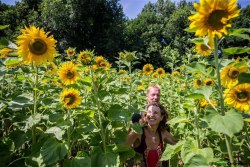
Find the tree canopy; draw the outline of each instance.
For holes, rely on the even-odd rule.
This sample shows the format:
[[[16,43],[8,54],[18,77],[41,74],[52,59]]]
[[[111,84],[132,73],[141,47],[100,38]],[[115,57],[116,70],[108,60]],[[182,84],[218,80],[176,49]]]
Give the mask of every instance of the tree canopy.
[[[192,53],[193,44],[189,40],[195,35],[185,30],[189,24],[188,18],[193,10],[193,4],[184,0],[177,3],[172,2],[169,0],[159,0],[155,3],[148,2],[139,14],[135,19],[129,19],[125,17],[122,7],[118,0],[23,0],[12,6],[0,3],[0,25],[9,25],[9,27],[0,33],[13,42],[22,27],[30,25],[35,25],[43,28],[47,31],[51,32],[58,42],[58,49],[61,54],[69,47],[72,47],[79,51],[85,49],[94,50],[96,54],[104,56],[113,64],[118,56],[118,52],[126,50],[131,52],[135,51],[139,62],[135,68],[140,68],[146,63],[150,63],[156,67],[163,67],[167,69],[172,69],[168,62],[170,57],[166,53],[174,52],[172,55],[178,54],[176,58],[177,62],[181,62],[188,54]],[[250,13],[250,7],[242,8],[240,16],[235,21],[235,27],[242,27],[249,28]],[[233,46],[238,44],[239,39],[232,38],[226,43],[221,43],[225,46]],[[249,45],[248,41],[240,40],[242,45]]]

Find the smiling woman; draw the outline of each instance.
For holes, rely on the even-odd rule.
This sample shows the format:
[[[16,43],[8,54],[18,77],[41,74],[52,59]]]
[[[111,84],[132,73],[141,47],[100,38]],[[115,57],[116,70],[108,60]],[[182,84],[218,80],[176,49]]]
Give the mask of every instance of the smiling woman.
[[[162,162],[160,160],[163,152],[164,146],[166,142],[170,144],[175,144],[174,138],[172,136],[167,130],[166,123],[168,116],[168,115],[166,111],[163,106],[158,103],[154,102],[150,103],[146,106],[146,111],[140,121],[144,126],[142,129],[143,133],[142,134],[138,134],[132,131],[128,134],[126,141],[126,145],[133,147],[135,151],[141,154],[143,158],[143,161],[141,162],[144,166],[151,167],[160,167],[164,166]]]

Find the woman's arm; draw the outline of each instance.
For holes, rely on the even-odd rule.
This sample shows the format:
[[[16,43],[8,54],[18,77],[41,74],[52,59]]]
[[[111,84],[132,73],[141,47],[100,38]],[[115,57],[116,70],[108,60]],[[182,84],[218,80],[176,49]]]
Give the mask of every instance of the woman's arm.
[[[172,145],[176,144],[176,142],[174,138],[169,132],[165,130],[162,135],[163,135],[163,140]]]
[[[129,146],[134,148],[135,146],[135,142],[138,140],[136,139],[140,140],[139,136],[141,135],[134,133],[136,132],[130,131],[127,136],[126,140],[126,144]]]

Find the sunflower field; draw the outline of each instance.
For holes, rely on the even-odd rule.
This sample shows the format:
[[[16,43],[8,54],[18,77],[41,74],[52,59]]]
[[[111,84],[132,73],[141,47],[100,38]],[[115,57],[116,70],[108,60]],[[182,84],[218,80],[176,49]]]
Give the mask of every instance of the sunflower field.
[[[171,73],[165,72],[164,68],[156,68],[151,64],[145,64],[142,69],[132,70],[138,59],[135,52],[122,51],[117,54],[116,68],[101,55],[96,55],[94,50],[84,50],[77,52],[74,46],[65,49],[65,53],[57,53],[56,46],[58,41],[41,27],[27,26],[22,29],[14,44],[1,39],[0,52],[0,120],[0,166],[33,166],[97,167],[112,166],[129,166],[129,160],[136,162],[138,156],[133,149],[125,145],[127,133],[130,128],[141,134],[141,125],[132,123],[131,118],[134,113],[144,112],[146,101],[146,90],[149,85],[159,85],[161,89],[161,102],[166,108],[170,117],[167,122],[171,128],[171,132],[178,142],[174,145],[167,145],[161,159],[168,162],[169,166],[205,166],[250,166],[250,60],[245,54],[250,54],[250,47],[238,47],[222,48],[222,53],[218,52],[221,43],[228,35],[249,40],[250,29],[243,28],[237,29],[230,29],[233,23],[232,19],[237,17],[241,11],[237,8],[236,0],[229,1],[225,0],[201,0],[200,3],[193,3],[196,11],[189,19],[191,23],[187,31],[194,34],[197,38],[191,39],[197,54],[184,58],[181,66],[172,69]],[[68,55],[62,60],[62,54]],[[1,29],[7,28],[1,25]]]

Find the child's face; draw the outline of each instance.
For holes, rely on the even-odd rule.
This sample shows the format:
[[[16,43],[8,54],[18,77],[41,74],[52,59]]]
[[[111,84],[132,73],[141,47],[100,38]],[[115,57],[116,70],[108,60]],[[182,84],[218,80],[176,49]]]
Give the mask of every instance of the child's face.
[[[159,125],[160,122],[163,118],[162,114],[161,116],[160,108],[156,106],[150,105],[152,106],[149,106],[146,114],[146,118],[149,125]]]

